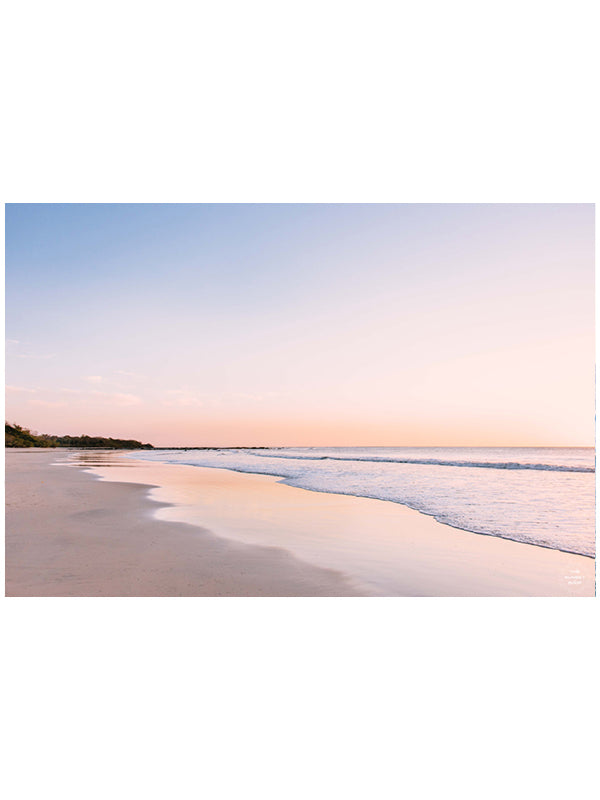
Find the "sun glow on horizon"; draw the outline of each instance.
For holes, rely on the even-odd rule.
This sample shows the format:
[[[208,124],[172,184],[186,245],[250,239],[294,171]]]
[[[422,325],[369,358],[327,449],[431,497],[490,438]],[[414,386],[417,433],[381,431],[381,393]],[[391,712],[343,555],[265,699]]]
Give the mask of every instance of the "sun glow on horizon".
[[[8,205],[6,226],[7,254],[7,419],[46,433],[137,438],[161,446],[519,446],[593,446],[594,437],[594,214],[593,205],[214,205],[180,206]]]

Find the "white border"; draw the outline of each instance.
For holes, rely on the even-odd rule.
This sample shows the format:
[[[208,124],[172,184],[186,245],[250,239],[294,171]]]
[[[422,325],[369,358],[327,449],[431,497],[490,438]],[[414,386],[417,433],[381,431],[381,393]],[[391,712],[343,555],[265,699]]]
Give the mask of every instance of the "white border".
[[[5,201],[25,202],[594,202],[597,198],[593,4],[589,2],[420,3],[256,2],[150,4],[109,0],[103,4],[35,1],[5,10]],[[273,798],[555,798],[590,792],[596,782],[591,724],[597,715],[598,600],[384,599],[356,600],[173,600],[4,600],[8,797],[18,798]]]

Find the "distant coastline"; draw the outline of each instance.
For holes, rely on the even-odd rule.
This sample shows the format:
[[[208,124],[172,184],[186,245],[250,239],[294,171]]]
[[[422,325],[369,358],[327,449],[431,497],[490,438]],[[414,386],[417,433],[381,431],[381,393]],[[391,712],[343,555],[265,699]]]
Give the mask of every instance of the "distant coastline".
[[[149,443],[142,443],[136,440],[115,439],[110,437],[92,437],[87,435],[75,436],[59,436],[33,433],[29,430],[15,423],[11,425],[5,422],[5,448],[18,448],[41,447],[45,448],[64,447],[91,448],[127,449],[144,450],[154,450],[153,445]]]
[[[61,447],[123,449],[181,451],[256,450],[274,450],[285,449],[281,447],[257,446],[244,446],[240,445],[224,447],[214,446],[180,446],[174,447],[166,446],[156,447],[150,443],[143,443],[137,440],[83,435],[77,436],[60,436],[48,434],[39,434],[16,423],[10,424],[5,422],[5,448],[41,447],[48,448]]]

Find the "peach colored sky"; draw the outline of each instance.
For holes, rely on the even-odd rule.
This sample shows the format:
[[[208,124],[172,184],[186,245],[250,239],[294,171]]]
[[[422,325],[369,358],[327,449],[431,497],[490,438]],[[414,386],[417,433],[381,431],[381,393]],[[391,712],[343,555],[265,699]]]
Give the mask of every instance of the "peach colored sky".
[[[134,437],[160,445],[588,445],[594,444],[594,318],[593,209],[591,205],[11,205],[7,207],[7,293],[6,418],[42,432]]]

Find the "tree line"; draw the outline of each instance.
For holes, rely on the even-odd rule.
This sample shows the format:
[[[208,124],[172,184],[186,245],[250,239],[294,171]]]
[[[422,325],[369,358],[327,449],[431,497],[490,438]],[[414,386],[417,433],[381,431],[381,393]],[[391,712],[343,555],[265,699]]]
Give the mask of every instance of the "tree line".
[[[83,435],[79,436],[59,436],[35,433],[15,423],[11,424],[5,422],[5,447],[67,447],[90,448],[125,449],[153,449],[152,445],[148,443],[143,444],[139,441],[131,439],[113,439],[115,438]]]

